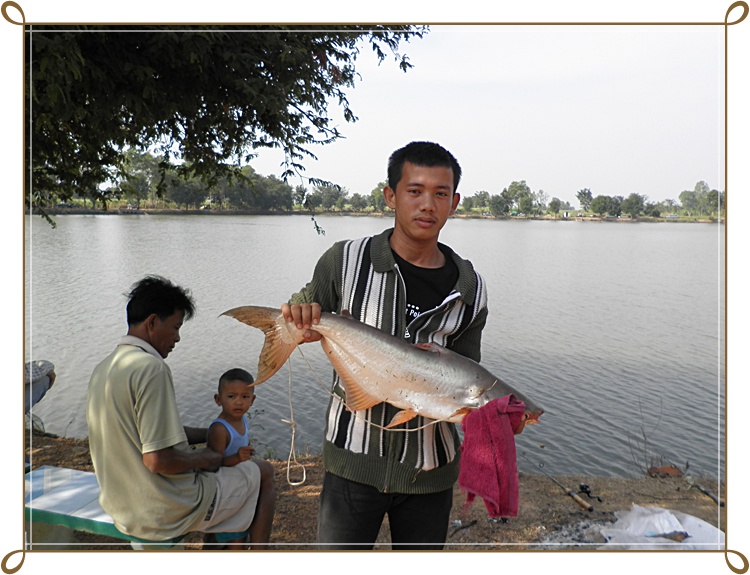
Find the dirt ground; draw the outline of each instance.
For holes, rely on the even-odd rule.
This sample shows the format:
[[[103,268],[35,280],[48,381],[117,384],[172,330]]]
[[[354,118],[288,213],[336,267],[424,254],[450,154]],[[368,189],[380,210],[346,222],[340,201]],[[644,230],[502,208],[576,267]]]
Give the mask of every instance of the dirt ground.
[[[567,548],[583,546],[590,549],[606,542],[595,527],[616,521],[615,512],[629,510],[633,504],[664,508],[689,514],[724,530],[726,523],[726,510],[681,477],[659,478],[645,477],[632,479],[572,476],[555,477],[561,484],[578,493],[594,509],[590,512],[581,507],[546,475],[520,473],[520,503],[518,516],[504,520],[490,520],[482,500],[478,498],[465,509],[466,495],[456,487],[446,550]],[[309,550],[314,548],[318,502],[323,472],[320,456],[298,458],[306,476],[303,485],[290,485],[287,475],[293,484],[302,478],[302,468],[294,465],[288,469],[286,461],[273,461],[276,470],[277,504],[272,540],[273,548],[285,550]],[[30,453],[32,466],[53,465],[93,471],[87,442],[35,432]],[[117,540],[85,533],[75,532],[75,549],[130,549],[129,545]],[[386,520],[375,549],[390,549],[389,538]],[[184,540],[186,549],[200,549],[202,545],[198,534],[191,534]],[[717,485],[713,481],[702,479],[698,482],[710,492],[717,493]],[[592,498],[579,491],[581,484],[588,485]]]

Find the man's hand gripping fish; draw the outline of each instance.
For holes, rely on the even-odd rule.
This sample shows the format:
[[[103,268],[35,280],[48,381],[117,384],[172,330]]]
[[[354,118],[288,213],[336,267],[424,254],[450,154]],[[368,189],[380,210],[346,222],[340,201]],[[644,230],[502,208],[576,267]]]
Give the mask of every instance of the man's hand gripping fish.
[[[520,432],[525,424],[537,423],[544,410],[473,360],[433,343],[414,345],[354,319],[346,311],[341,315],[322,312],[319,324],[310,327],[322,336],[321,345],[339,376],[346,392],[346,407],[353,411],[363,410],[385,401],[400,409],[385,428],[390,428],[405,423],[418,415],[437,420],[460,423],[466,414],[485,405],[494,399],[511,394],[525,405],[524,418],[516,433]],[[255,385],[265,382],[280,369],[303,338],[304,330],[298,330],[293,322],[286,322],[280,310],[268,307],[242,306],[222,313],[265,332],[265,341],[260,355]]]

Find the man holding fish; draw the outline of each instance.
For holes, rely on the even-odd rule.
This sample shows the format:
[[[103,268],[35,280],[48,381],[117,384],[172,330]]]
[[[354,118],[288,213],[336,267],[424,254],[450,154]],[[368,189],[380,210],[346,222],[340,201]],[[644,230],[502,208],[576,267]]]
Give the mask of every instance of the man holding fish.
[[[388,184],[383,191],[386,203],[395,213],[394,227],[372,237],[337,242],[319,259],[310,282],[280,308],[285,319],[303,331],[303,342],[319,341],[323,336],[314,329],[321,321],[321,312],[348,313],[360,321],[429,350],[435,343],[479,363],[482,331],[487,319],[486,283],[469,262],[438,241],[440,232],[461,201],[457,190],[462,168],[450,152],[432,142],[413,142],[391,154],[388,165]],[[417,409],[401,409],[384,400],[368,401],[347,390],[341,374],[336,372],[333,395],[328,407],[323,454],[325,472],[318,523],[318,542],[324,549],[371,549],[387,512],[394,549],[442,549],[446,538],[455,483],[457,479],[460,441],[454,422],[423,417]]]

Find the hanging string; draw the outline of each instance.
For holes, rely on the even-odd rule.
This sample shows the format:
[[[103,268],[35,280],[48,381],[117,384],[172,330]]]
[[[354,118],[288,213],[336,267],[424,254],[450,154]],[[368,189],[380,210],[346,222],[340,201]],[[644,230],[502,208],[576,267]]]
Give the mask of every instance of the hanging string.
[[[288,383],[288,395],[290,414],[290,420],[281,420],[282,422],[287,423],[291,426],[292,434],[286,472],[288,485],[297,486],[304,484],[306,480],[306,467],[297,460],[295,447],[296,427],[294,420],[291,385],[292,381],[292,373],[291,362],[287,361],[289,374]],[[302,478],[300,481],[292,482],[291,478],[292,459],[295,465],[302,468]]]

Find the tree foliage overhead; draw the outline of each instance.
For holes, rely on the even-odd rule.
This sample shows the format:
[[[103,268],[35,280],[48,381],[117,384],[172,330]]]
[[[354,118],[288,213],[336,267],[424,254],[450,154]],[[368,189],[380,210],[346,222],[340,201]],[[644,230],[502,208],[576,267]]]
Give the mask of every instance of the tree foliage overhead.
[[[390,52],[404,72],[412,65],[398,50],[400,42],[425,35],[427,27],[403,26],[280,27],[276,26],[126,26],[36,26],[26,35],[27,111],[28,133],[27,164],[31,169],[31,193],[25,196],[35,206],[49,200],[67,200],[74,195],[96,197],[100,183],[119,178],[125,172],[124,150],[155,150],[162,159],[162,174],[171,166],[178,166],[184,177],[198,177],[209,185],[238,171],[261,148],[282,148],[285,158],[283,178],[303,171],[303,159],[315,157],[311,147],[332,142],[342,136],[329,114],[329,101],[340,107],[347,122],[357,121],[346,94],[358,77],[355,66],[362,44],[370,46],[381,63]]]

